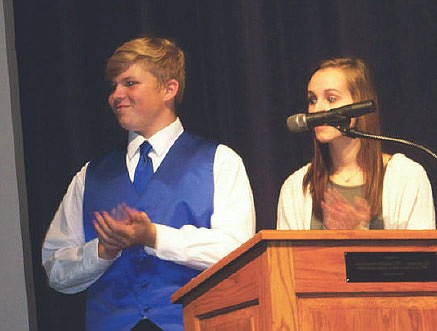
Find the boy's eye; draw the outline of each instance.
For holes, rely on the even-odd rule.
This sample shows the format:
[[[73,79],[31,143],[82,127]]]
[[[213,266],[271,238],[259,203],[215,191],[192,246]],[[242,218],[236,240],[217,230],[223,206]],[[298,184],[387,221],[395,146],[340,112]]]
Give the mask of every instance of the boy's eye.
[[[134,85],[138,82],[132,81],[126,81],[125,86],[128,86],[129,87]]]
[[[331,103],[336,101],[336,97],[333,96],[329,96],[331,97],[328,97],[328,101],[331,102]]]
[[[115,91],[116,87],[116,86],[115,84],[111,84],[109,85],[108,86],[108,90],[109,94],[111,94]]]
[[[314,97],[309,97],[308,100],[308,104],[312,105],[316,103],[316,98]]]

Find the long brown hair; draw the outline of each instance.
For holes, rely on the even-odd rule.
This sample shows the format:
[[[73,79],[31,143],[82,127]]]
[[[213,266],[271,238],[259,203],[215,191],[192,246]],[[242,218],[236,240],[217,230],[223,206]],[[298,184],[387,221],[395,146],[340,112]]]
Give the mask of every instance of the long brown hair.
[[[317,68],[313,72],[311,76],[318,70],[326,68],[337,68],[342,70],[345,74],[348,88],[354,102],[358,102],[368,100],[373,100],[375,104],[375,112],[357,118],[355,128],[363,132],[380,135],[379,110],[379,106],[376,92],[373,85],[369,69],[365,62],[361,59],[357,58],[334,58],[332,59],[322,60]],[[369,203],[371,210],[372,216],[377,215],[381,209],[382,205],[382,190],[384,173],[381,146],[379,141],[366,139],[362,139],[357,157],[357,162],[363,171],[364,175],[364,196]],[[319,219],[323,218],[321,206],[332,169],[332,162],[329,152],[328,145],[320,143],[313,134],[313,145],[314,151],[313,158],[308,171],[303,180],[303,191],[309,189],[313,199],[313,212]]]

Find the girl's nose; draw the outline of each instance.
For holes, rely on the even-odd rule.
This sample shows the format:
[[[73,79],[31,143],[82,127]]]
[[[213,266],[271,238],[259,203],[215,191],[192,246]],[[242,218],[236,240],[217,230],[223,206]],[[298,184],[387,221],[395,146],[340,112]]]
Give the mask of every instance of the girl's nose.
[[[323,111],[328,109],[325,109],[326,105],[323,102],[319,101],[315,103],[313,108],[314,112],[318,112]]]
[[[309,112],[318,112],[326,110],[325,108],[325,104],[322,101],[318,100],[314,103],[310,104],[309,108]]]

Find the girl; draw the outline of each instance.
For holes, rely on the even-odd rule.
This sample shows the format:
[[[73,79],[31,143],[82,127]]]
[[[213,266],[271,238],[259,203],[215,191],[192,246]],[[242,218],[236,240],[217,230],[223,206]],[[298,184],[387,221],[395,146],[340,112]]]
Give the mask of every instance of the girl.
[[[402,154],[389,155],[382,152],[380,141],[345,137],[333,126],[323,125],[314,128],[314,154],[311,162],[295,172],[286,179],[281,189],[277,213],[277,228],[297,230],[322,229],[435,229],[435,210],[430,182],[423,167]],[[372,83],[367,65],[361,59],[351,58],[337,58],[322,61],[311,77],[308,86],[308,112],[311,113],[339,107],[360,101],[373,100],[376,108],[375,112],[351,120],[350,126],[361,131],[378,135],[380,131],[377,96]]]

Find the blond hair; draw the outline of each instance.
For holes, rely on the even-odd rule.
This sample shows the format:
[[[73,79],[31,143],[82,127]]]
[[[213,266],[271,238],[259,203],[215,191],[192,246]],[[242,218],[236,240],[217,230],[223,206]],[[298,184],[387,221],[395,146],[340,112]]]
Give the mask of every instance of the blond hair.
[[[164,38],[148,37],[142,37],[127,42],[118,47],[107,62],[105,74],[106,80],[111,81],[134,64],[140,63],[156,77],[161,86],[164,86],[170,79],[174,79],[178,81],[179,85],[178,91],[175,97],[175,102],[179,104],[182,100],[185,86],[185,57],[183,52],[174,42]]]

